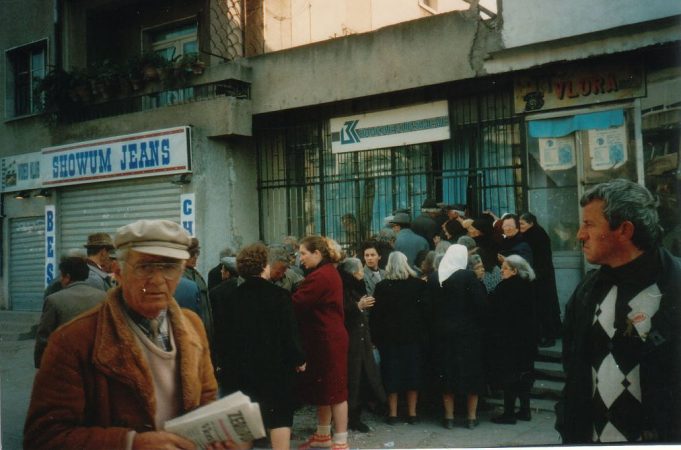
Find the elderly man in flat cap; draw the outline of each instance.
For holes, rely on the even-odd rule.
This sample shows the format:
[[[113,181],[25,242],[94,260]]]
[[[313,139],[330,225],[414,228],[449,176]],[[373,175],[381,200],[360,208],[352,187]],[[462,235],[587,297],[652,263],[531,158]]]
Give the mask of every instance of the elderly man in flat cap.
[[[114,271],[121,285],[109,291],[103,303],[58,329],[51,335],[35,380],[24,432],[24,449],[143,449],[148,448],[195,449],[193,442],[163,430],[164,422],[216,399],[217,390],[206,333],[199,317],[191,311],[179,308],[172,295],[182,275],[191,239],[179,224],[163,220],[142,220],[119,228],[115,238],[120,264]],[[225,448],[229,443],[214,443],[213,448]]]
[[[110,274],[112,271],[112,258],[114,247],[113,241],[108,233],[95,233],[88,236],[86,244],[84,245],[87,255],[87,261],[90,271],[88,278],[87,283],[96,288],[106,291],[112,287]]]

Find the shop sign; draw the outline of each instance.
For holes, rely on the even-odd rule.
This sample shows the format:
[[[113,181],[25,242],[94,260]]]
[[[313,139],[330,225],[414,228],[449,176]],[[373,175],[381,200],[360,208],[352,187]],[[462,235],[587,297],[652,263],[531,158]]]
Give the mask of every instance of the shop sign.
[[[516,113],[539,111],[593,104],[645,96],[645,88],[644,71],[641,66],[599,66],[591,68],[587,67],[568,68],[540,74],[516,77],[514,85],[514,104]]]
[[[402,146],[450,139],[448,108],[447,100],[429,103],[383,111],[330,119],[330,126],[332,137],[332,153],[340,153]]]
[[[43,186],[57,186],[88,183],[182,173],[190,171],[190,145],[191,137],[189,127],[179,127],[101,139],[43,149],[40,167]]]
[[[56,210],[54,205],[47,205],[45,208],[45,278],[45,286],[50,285],[55,278],[56,268],[55,244],[56,240]]]
[[[181,223],[183,227],[191,236],[195,236],[195,193],[189,193],[187,194],[182,194],[180,198],[181,204]]]
[[[36,189],[41,188],[40,169],[41,152],[34,152],[24,154],[16,155],[0,158],[0,169],[1,183],[0,188],[2,192],[9,192]]]

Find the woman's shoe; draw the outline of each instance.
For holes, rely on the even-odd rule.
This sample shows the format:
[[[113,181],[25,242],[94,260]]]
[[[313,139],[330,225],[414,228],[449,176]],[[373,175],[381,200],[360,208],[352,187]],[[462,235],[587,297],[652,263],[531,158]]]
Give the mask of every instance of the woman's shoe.
[[[518,420],[527,421],[531,421],[531,411],[529,410],[519,410],[519,411],[515,413],[515,418]]]
[[[454,419],[452,418],[443,418],[442,423],[443,427],[446,429],[453,429],[454,427]]]
[[[498,424],[516,424],[516,417],[503,414],[502,415],[495,417],[491,419],[492,422]]]
[[[318,449],[327,449],[332,447],[333,443],[330,435],[322,435],[314,433],[310,438],[298,447],[299,450]]]
[[[386,419],[386,423],[389,425],[396,425],[399,421],[399,420],[397,416],[388,416]]]
[[[414,425],[418,423],[419,421],[418,416],[408,416],[407,421],[408,424]]]
[[[478,419],[477,418],[475,419],[467,419],[466,426],[466,428],[471,429],[473,429],[477,427],[479,423]]]
[[[333,443],[331,450],[349,450],[349,445],[346,443]]]

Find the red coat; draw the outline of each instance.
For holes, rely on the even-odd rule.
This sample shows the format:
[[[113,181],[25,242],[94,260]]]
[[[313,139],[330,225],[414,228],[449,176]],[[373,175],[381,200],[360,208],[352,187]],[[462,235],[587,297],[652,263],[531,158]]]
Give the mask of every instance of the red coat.
[[[343,294],[342,280],[333,264],[324,264],[306,276],[293,295],[293,301],[307,363],[306,371],[301,373],[299,379],[299,392],[303,401],[316,405],[332,405],[346,401],[348,396],[347,381],[348,336],[344,323]]]

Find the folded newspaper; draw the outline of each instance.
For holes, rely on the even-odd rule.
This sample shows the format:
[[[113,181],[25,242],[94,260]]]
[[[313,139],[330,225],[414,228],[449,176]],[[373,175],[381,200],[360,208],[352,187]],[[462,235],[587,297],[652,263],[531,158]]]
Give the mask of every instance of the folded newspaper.
[[[258,439],[266,436],[258,403],[251,402],[249,397],[238,391],[216,401],[196,409],[184,415],[165,422],[164,429],[182,436],[194,442],[197,446],[204,447],[212,442],[223,441],[230,439],[236,443],[241,443]]]

